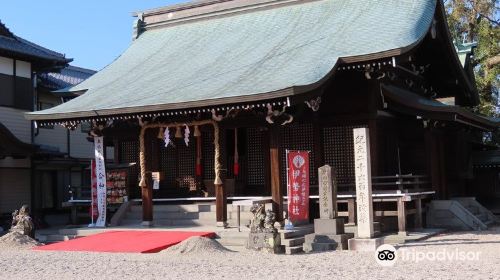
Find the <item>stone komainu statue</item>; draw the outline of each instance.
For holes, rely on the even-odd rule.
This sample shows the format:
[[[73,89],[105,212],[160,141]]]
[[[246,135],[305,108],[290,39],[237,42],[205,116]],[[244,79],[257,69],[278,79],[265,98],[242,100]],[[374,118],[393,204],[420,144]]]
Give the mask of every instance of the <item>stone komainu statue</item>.
[[[19,210],[15,210],[12,214],[12,223],[10,231],[15,231],[21,233],[30,237],[33,238],[35,237],[35,231],[34,224],[31,217],[30,218],[29,207],[28,205],[23,205]]]
[[[276,223],[275,214],[270,210],[265,211],[265,206],[262,204],[256,204],[251,207],[250,212],[254,215],[250,223],[250,232],[255,233],[262,232],[273,233],[278,232],[274,226],[275,221]]]

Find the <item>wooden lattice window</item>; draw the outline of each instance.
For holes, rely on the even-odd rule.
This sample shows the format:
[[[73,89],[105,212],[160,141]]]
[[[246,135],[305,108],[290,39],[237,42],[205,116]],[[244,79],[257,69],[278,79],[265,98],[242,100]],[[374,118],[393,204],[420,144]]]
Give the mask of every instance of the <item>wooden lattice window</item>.
[[[293,150],[310,151],[309,157],[310,169],[310,185],[317,185],[317,167],[315,163],[314,144],[314,128],[312,123],[305,123],[301,124],[297,123],[290,125],[281,128],[280,135],[281,136],[280,143],[281,165],[281,184],[286,187],[287,182],[286,173],[286,150]]]
[[[215,178],[214,165],[214,154],[215,150],[214,145],[214,140],[213,129],[208,127],[203,127],[203,129],[200,128],[202,133],[202,159],[203,175],[204,179],[208,179],[212,180]]]
[[[139,163],[138,142],[136,141],[124,141],[120,143],[120,150],[121,156],[120,154],[121,163]],[[127,183],[129,186],[129,190],[131,198],[140,197],[140,190],[137,186],[139,181],[138,173],[138,169],[137,165],[135,165],[131,167],[130,166],[128,174]]]
[[[324,157],[325,163],[336,169],[339,184],[353,184],[355,175],[354,164],[354,155],[353,132],[353,128],[358,128],[363,126],[338,126],[336,127],[328,127],[323,129]]]
[[[264,157],[263,146],[264,136],[263,132],[256,128],[247,128],[248,158],[248,170],[247,185],[265,185],[265,178],[264,174],[266,173],[264,162]]]
[[[184,138],[171,138],[173,144],[169,144],[169,147],[164,147],[164,141],[161,142],[160,155],[160,167],[164,174],[164,179],[161,186],[168,188],[174,186],[193,188],[195,175],[196,145],[195,139],[191,134],[188,145],[187,147],[184,141]],[[173,131],[172,127],[170,131]]]
[[[161,181],[161,188],[170,188],[176,185],[177,171],[177,153],[175,149],[171,144],[167,147],[165,147],[164,143],[165,142],[161,141],[160,156],[160,168],[164,175],[164,180]]]

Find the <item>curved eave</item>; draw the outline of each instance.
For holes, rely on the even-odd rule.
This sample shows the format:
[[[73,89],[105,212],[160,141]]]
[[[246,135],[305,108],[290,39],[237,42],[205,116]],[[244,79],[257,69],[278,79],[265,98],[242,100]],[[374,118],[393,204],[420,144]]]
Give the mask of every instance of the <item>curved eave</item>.
[[[180,110],[204,107],[218,106],[241,103],[259,102],[281,98],[291,97],[311,92],[320,88],[334,75],[339,65],[343,63],[352,63],[369,61],[379,59],[388,58],[401,55],[410,51],[423,41],[423,37],[416,42],[406,47],[370,54],[356,56],[340,57],[336,64],[327,75],[315,83],[307,85],[297,86],[287,88],[272,92],[268,92],[249,95],[225,98],[193,101],[181,103],[160,104],[154,105],[131,107],[66,113],[45,115],[29,113],[25,114],[26,119],[38,121],[57,121],[73,119],[80,119],[132,114],[174,110]],[[65,93],[78,95],[84,94],[87,90],[80,90],[72,91],[71,87],[52,92],[59,94]]]
[[[489,119],[476,114],[458,106],[451,106],[442,104],[436,101],[427,99],[407,90],[395,86],[383,84],[381,87],[383,95],[395,107],[391,106],[389,108],[395,108],[404,113],[409,113],[426,118],[437,120],[452,121],[475,127],[487,131],[493,131],[498,129],[500,125],[500,122]]]

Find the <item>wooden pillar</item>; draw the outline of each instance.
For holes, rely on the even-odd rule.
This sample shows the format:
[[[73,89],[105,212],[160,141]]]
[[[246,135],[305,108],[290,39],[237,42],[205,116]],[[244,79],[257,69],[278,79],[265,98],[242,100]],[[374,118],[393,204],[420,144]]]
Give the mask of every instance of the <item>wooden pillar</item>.
[[[279,127],[271,126],[270,131],[269,143],[270,167],[271,173],[270,171],[271,190],[272,198],[273,210],[276,216],[276,221],[283,221],[283,192],[281,187],[280,172],[280,165],[279,142]]]
[[[142,187],[142,193],[141,191],[142,199],[143,221],[142,225],[146,226],[151,226],[153,221],[153,203],[152,182],[151,173],[152,163],[151,159],[152,153],[152,142],[155,136],[150,132],[154,131],[151,129],[145,130],[144,141],[144,146],[145,148],[144,152],[146,171],[146,175],[145,181],[146,185]]]
[[[405,202],[403,198],[404,197],[398,197],[397,202],[398,223],[398,230],[400,235],[407,235],[406,228],[406,213]]]
[[[421,229],[423,228],[422,223],[422,209],[421,198],[417,198],[416,200],[415,198],[415,207],[416,211],[415,216],[415,229]]]
[[[216,178],[214,183],[216,198],[216,219],[218,227],[227,227],[227,196],[223,181],[224,182],[224,178],[221,173],[221,169],[217,170],[216,171]],[[220,136],[220,131],[226,131],[223,129],[219,129],[218,125],[214,125],[214,142],[216,146],[215,153],[215,165],[223,166],[221,164],[222,157],[221,153],[222,153]]]
[[[216,212],[217,226],[223,226],[223,227],[227,226],[227,200],[226,191],[223,184],[215,184],[216,204]]]

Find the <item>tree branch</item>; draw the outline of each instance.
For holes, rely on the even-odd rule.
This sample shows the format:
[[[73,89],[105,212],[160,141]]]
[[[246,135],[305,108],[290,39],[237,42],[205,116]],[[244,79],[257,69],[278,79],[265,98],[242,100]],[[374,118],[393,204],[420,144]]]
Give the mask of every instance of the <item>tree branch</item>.
[[[487,68],[491,68],[496,65],[500,64],[500,54],[497,55],[492,57],[491,57],[487,59],[486,58],[485,65]]]

